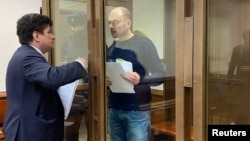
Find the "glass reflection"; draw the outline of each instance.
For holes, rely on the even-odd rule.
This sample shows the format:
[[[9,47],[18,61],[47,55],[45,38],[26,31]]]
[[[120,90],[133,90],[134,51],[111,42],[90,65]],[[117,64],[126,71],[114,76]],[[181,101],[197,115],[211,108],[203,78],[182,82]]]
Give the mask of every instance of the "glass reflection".
[[[53,0],[53,10],[54,32],[56,36],[54,54],[54,61],[55,65],[58,65],[74,61],[78,57],[82,57],[88,60],[88,48],[87,25],[87,5],[84,0]],[[85,78],[81,80],[81,82],[77,88],[76,93],[74,97],[71,110],[68,117],[65,121],[64,140],[67,141],[87,141],[88,111],[88,88],[84,86],[86,85],[89,79]]]
[[[207,80],[208,118],[208,124],[249,124],[249,74],[250,70],[249,63],[249,31],[250,27],[249,16],[250,1],[242,0],[208,0],[208,33],[207,37],[208,43],[208,60],[207,65],[208,69]]]
[[[74,60],[78,57],[82,57],[86,58],[88,57],[87,38],[86,19],[86,13],[85,11],[82,11],[78,12],[74,12],[68,15],[67,18],[68,23],[71,28],[72,32],[72,33],[63,39],[61,50],[61,61],[64,62],[70,62]]]

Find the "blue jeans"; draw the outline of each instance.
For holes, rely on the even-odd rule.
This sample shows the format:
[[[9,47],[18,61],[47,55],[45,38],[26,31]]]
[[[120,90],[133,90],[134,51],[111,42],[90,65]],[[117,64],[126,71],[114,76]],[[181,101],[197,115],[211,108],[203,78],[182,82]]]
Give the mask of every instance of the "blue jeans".
[[[127,111],[123,110],[109,109],[108,114],[108,121],[109,125],[110,137],[111,141],[148,141],[150,140],[151,130],[150,111]]]

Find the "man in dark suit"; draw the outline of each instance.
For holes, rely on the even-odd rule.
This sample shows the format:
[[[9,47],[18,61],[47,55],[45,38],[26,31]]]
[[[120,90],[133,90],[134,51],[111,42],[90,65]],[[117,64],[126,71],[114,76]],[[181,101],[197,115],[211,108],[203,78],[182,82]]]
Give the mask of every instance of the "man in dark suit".
[[[74,61],[65,65],[56,67],[51,66],[44,57],[43,55],[53,49],[53,44],[55,37],[52,33],[52,22],[50,18],[46,16],[32,13],[33,14],[26,14],[19,19],[17,23],[17,34],[22,47],[19,47],[13,55],[9,62],[7,70],[6,78],[7,108],[3,126],[3,133],[4,131],[6,141],[63,141],[64,131],[64,109],[57,91],[60,86],[70,83],[87,75],[87,64],[85,58],[78,58]]]
[[[232,55],[229,63],[228,74],[227,74],[229,79],[248,79],[248,71],[244,71],[242,67],[250,66],[250,55],[249,44],[250,34],[249,30],[245,30],[242,34],[242,37],[244,41],[244,44],[241,44],[233,48]]]
[[[224,104],[227,109],[230,109],[229,115],[231,116],[231,124],[244,124],[248,122],[248,120],[247,109],[240,109],[244,106],[249,104],[246,97],[248,97],[248,88],[249,74],[250,58],[249,41],[250,33],[249,29],[247,29],[242,33],[242,37],[244,41],[245,42],[233,48],[232,55],[230,60],[229,65],[227,76],[230,83],[230,85],[228,85],[227,89],[226,89],[222,91],[221,89],[221,97],[223,101],[222,104]],[[234,82],[240,82],[240,84],[234,84]]]

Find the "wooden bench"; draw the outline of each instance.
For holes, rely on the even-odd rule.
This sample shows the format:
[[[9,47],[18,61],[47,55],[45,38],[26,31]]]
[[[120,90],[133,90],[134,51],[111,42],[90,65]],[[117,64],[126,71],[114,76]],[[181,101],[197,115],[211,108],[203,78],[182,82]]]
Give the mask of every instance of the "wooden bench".
[[[173,137],[177,136],[176,135],[176,129],[175,122],[170,121],[166,121],[166,122],[157,123],[152,125],[151,127],[153,135],[156,133],[159,133]],[[191,140],[193,140],[193,127],[191,127]]]
[[[4,135],[2,131],[3,122],[6,109],[7,100],[6,97],[6,92],[0,92],[0,141],[4,141]]]

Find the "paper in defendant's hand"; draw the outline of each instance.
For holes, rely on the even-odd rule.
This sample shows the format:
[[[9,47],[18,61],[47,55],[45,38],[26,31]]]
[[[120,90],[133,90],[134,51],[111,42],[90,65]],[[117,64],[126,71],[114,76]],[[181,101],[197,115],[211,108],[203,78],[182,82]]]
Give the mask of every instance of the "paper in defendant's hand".
[[[62,86],[60,88],[59,86],[58,92],[62,102],[64,109],[64,116],[65,120],[67,118],[71,108],[75,93],[77,86],[79,82],[79,80],[77,80],[73,82]]]
[[[112,83],[112,85],[108,87],[110,88],[112,92],[119,93],[135,93],[134,89],[134,85],[132,84],[128,81],[121,77],[123,76],[120,76],[126,72],[131,72],[133,71],[132,67],[132,63],[127,61],[124,61],[120,62],[106,62],[106,75],[111,79]]]

